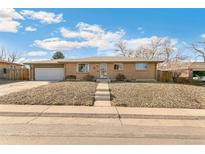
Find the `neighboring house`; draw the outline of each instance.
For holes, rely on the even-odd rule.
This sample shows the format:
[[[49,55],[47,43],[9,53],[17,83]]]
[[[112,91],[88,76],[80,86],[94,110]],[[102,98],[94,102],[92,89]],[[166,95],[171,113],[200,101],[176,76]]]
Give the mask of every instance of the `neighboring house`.
[[[120,73],[125,75],[127,79],[132,80],[156,80],[157,74],[156,68],[158,63],[163,62],[159,60],[148,60],[136,58],[120,57],[113,57],[107,56],[109,57],[95,57],[76,59],[65,59],[53,60],[29,62],[24,63],[30,65],[30,80],[63,80],[70,76],[74,76],[81,81],[87,75],[91,75],[95,77],[95,79],[103,78],[107,78],[115,81],[116,76]]]
[[[189,67],[189,70],[190,78],[193,80],[191,81],[196,80],[205,82],[205,62],[193,62]]]
[[[158,68],[161,72],[175,72],[179,73],[178,79],[179,78],[180,78],[188,81],[192,83],[194,81],[205,81],[205,62],[182,62],[178,63],[174,63],[172,64],[170,63],[166,66],[162,66]]]
[[[5,75],[7,71],[7,69],[19,69],[23,66],[20,64],[14,63],[3,60],[0,60],[0,79],[4,79],[5,77]]]

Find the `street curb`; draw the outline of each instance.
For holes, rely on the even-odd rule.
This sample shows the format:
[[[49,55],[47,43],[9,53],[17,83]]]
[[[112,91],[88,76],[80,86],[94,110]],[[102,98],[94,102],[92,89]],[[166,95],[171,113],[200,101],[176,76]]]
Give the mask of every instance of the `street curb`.
[[[8,116],[25,117],[66,117],[70,118],[68,117],[75,118],[73,117],[80,118],[119,118],[119,115],[117,114],[104,114],[88,113],[46,113],[30,112],[0,112],[0,116]]]
[[[176,115],[150,115],[134,114],[120,114],[120,118],[125,119],[166,119],[181,120],[205,120],[205,116],[192,116]]]
[[[205,116],[192,116],[186,115],[188,116],[182,115],[152,115],[134,114],[125,114],[107,113],[109,114],[103,113],[51,113],[53,112],[48,113],[44,112],[45,113],[35,112],[0,112],[0,116],[5,116],[28,117],[57,117],[78,118],[113,118],[132,119],[164,119],[183,120],[205,120]]]

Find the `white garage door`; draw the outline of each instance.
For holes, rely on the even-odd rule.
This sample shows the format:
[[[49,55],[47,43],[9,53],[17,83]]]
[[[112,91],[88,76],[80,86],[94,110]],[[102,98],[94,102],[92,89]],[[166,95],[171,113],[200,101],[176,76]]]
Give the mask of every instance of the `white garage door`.
[[[63,80],[64,78],[64,68],[35,68],[35,80]]]

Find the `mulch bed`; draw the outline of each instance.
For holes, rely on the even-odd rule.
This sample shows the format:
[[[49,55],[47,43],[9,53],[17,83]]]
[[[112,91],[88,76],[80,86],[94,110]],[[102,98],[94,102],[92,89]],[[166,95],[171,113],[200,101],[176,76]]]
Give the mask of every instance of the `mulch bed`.
[[[159,83],[110,83],[109,86],[111,90],[112,98],[112,105],[115,106],[141,107],[148,107],[169,108],[187,108],[200,109],[205,108],[205,87],[190,85],[179,84]]]
[[[0,99],[0,103],[3,104],[20,104],[41,105],[84,105],[89,106],[93,105],[94,101],[94,95],[96,86],[96,82],[59,82],[57,83],[53,83],[28,90],[23,91],[9,94],[10,95],[1,96]]]

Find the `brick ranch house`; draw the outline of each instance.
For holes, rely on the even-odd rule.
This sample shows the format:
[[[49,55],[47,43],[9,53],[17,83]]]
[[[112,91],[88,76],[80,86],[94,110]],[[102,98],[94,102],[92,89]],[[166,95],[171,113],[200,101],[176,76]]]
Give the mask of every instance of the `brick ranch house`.
[[[79,80],[83,80],[86,75],[92,75],[96,79],[103,78],[107,78],[115,81],[116,76],[120,73],[125,75],[126,79],[133,80],[157,80],[157,73],[156,69],[158,63],[163,62],[159,60],[148,60],[136,58],[120,57],[113,57],[107,56],[109,57],[95,57],[75,59],[61,59],[55,60],[39,61],[35,61],[24,63],[30,66],[30,80],[64,80],[71,76],[75,76]]]

